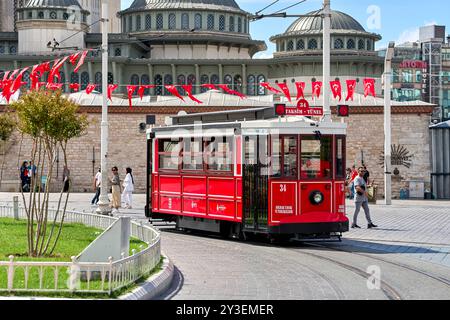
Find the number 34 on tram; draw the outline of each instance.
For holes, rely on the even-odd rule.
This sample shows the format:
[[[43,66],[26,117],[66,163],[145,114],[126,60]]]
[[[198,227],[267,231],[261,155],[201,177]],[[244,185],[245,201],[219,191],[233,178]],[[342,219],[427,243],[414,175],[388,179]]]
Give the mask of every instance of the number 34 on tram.
[[[200,230],[244,238],[251,234],[262,234],[274,239],[278,238],[293,237],[300,239],[340,239],[342,233],[349,230],[349,221],[346,215],[345,199],[346,125],[341,123],[317,122],[303,116],[283,117],[276,116],[273,107],[237,111],[173,116],[169,126],[149,129],[147,133],[148,143],[148,179],[146,215],[150,218],[176,222],[178,228]]]

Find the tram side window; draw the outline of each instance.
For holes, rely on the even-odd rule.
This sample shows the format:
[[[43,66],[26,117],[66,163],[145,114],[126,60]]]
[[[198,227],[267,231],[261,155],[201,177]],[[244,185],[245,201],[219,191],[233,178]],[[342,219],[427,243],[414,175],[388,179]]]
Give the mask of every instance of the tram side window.
[[[181,147],[181,143],[179,140],[163,139],[158,141],[158,145],[159,165],[159,169],[164,170],[179,170],[180,155]]]
[[[282,158],[281,153],[281,148],[282,140],[283,139],[279,138],[272,137],[272,158],[271,162],[272,168],[272,177],[281,177],[281,162]]]
[[[183,170],[190,170],[203,171],[203,142],[201,138],[185,138],[183,142]]]
[[[326,137],[322,136],[320,140],[313,136],[303,136],[301,143],[301,179],[332,179],[332,170],[331,166],[332,160],[332,137]]]
[[[228,172],[232,171],[232,163],[233,159],[232,152],[232,137],[213,137],[205,141],[205,153],[207,168],[208,170],[213,171]]]
[[[343,179],[345,179],[346,175],[345,161],[346,149],[346,142],[345,137],[336,137],[336,178]]]
[[[286,136],[277,138],[272,137],[272,177],[280,177],[297,178],[298,174],[297,154],[297,136]]]

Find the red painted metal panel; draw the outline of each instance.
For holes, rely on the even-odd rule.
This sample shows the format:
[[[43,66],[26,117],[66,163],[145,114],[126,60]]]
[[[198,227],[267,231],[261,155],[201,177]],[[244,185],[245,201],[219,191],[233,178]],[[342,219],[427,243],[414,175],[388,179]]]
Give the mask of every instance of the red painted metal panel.
[[[189,176],[187,177],[183,177],[183,193],[186,194],[186,193],[193,194],[201,196],[206,196],[206,190],[207,192],[206,184],[207,178],[201,176],[197,177],[193,177]]]
[[[242,208],[242,201],[236,201],[236,216],[237,220],[241,221],[242,219],[243,214],[241,213],[243,213]]]
[[[208,202],[208,215],[212,217],[218,217],[227,219],[227,220],[236,218],[235,217],[235,202],[231,200],[223,200],[209,199]]]
[[[242,180],[243,179],[239,178],[237,179],[236,180],[236,198],[238,199],[242,199],[243,193],[242,184]]]
[[[181,192],[181,177],[179,176],[160,176],[159,183],[159,191],[161,192],[176,193],[180,194]]]
[[[235,193],[235,182],[234,178],[209,177],[208,182],[208,195],[210,196],[214,196],[233,197],[234,199]]]
[[[335,199],[334,203],[335,203],[334,213],[340,214],[341,215],[345,215],[346,211],[345,200],[345,183],[343,182],[337,182],[334,189],[335,195]]]
[[[314,214],[323,213],[330,214],[332,211],[332,204],[333,200],[332,193],[332,182],[316,183],[300,183],[301,215]],[[321,204],[317,205],[311,203],[310,198],[311,194],[315,191],[319,191],[324,195],[324,200]]]
[[[207,205],[206,199],[196,198],[184,197],[183,200],[183,213],[186,214],[202,215],[202,216],[206,215]]]
[[[160,210],[173,212],[177,213],[181,213],[181,197],[164,195],[160,195]]]
[[[159,197],[158,193],[153,193],[152,198],[152,210],[156,212],[159,208]]]
[[[277,223],[278,222],[291,222],[295,219],[298,214],[298,208],[297,189],[298,185],[297,182],[287,181],[284,182],[278,181],[276,182],[271,182],[270,210],[271,208],[271,222]]]

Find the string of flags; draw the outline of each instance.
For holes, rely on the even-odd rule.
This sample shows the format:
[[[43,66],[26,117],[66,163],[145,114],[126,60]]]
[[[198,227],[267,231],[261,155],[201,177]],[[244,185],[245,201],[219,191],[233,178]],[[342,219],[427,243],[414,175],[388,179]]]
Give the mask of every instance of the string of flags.
[[[80,69],[83,65],[90,50],[84,51],[29,67],[4,72],[2,80],[0,77],[0,86],[1,94],[8,103],[13,95],[23,86],[29,84],[23,81],[24,73],[30,70],[30,90],[38,90],[43,87],[49,90],[61,90],[64,84],[61,80],[60,68],[68,61],[74,68],[74,72],[78,73]],[[204,103],[194,96],[192,83],[183,85],[164,85],[163,87],[172,95],[185,102],[186,97],[181,94],[178,88],[182,89],[189,99],[199,104]],[[149,89],[158,87],[155,85],[122,85],[126,87],[130,108],[132,108],[132,97],[137,93],[141,100]],[[278,88],[273,87],[267,82],[262,82],[258,84],[265,89],[273,93],[285,96],[289,102],[292,102],[292,96],[287,83],[276,83]],[[223,90],[226,94],[235,95],[243,99],[247,98],[244,94],[238,91],[232,89],[226,84],[201,84],[200,87],[209,90]],[[341,80],[330,81],[330,87],[333,97],[342,101],[343,97],[343,90]],[[367,78],[363,80],[365,97],[370,96],[376,97],[375,86],[375,79],[371,78]],[[353,100],[357,84],[357,80],[346,80],[347,92],[345,101]],[[313,99],[319,99],[323,88],[323,82],[319,81],[312,81],[311,86]],[[297,93],[296,100],[305,99],[306,82],[295,82]],[[108,99],[112,101],[112,93],[119,88],[119,84],[109,84],[107,90]],[[100,84],[88,84],[83,86],[86,94],[91,94]],[[69,83],[69,88],[74,92],[79,92],[81,88],[80,83]],[[41,79],[48,72],[48,81],[42,81]]]

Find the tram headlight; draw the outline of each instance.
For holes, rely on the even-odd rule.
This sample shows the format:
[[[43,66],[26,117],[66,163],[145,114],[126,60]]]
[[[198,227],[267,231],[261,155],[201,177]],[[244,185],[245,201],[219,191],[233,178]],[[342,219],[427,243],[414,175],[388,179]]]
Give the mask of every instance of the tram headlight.
[[[324,200],[324,196],[322,192],[318,191],[313,191],[310,196],[310,202],[314,205],[320,205]]]

